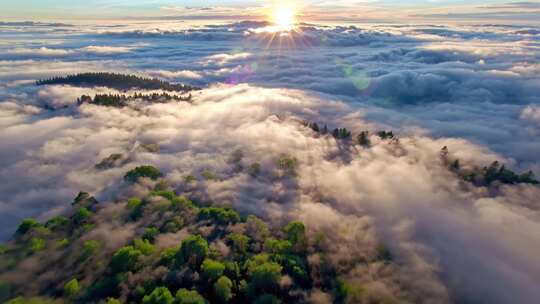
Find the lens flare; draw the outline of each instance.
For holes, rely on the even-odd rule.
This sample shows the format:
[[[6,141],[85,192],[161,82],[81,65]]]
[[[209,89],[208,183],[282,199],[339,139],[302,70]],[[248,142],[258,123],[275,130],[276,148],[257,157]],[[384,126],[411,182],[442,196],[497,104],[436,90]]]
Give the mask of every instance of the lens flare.
[[[285,30],[289,30],[293,28],[296,21],[295,20],[295,16],[296,14],[293,7],[288,6],[284,5],[280,5],[276,7],[275,7],[273,11],[273,15],[272,18],[273,22],[277,27],[282,29]]]

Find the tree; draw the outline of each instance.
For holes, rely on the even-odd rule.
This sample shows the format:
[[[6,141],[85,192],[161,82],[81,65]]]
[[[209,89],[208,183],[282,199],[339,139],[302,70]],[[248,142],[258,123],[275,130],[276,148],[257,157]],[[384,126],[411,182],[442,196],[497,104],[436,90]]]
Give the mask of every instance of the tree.
[[[233,296],[232,290],[233,284],[231,280],[227,277],[225,276],[221,276],[216,282],[214,285],[214,291],[216,298],[217,302],[222,303],[227,303]]]
[[[236,223],[240,221],[240,215],[235,210],[231,208],[215,207],[210,207],[206,208],[200,208],[198,215],[199,220],[213,220],[222,225]]]
[[[29,219],[24,219],[18,227],[16,231],[17,234],[22,235],[26,234],[27,232],[36,227],[38,227],[42,225],[36,220],[32,218],[27,218]]]
[[[94,254],[99,251],[100,247],[100,245],[99,241],[95,240],[88,240],[83,243],[83,248],[82,259],[86,259],[93,255]]]
[[[145,304],[172,304],[174,300],[174,298],[171,293],[167,287],[158,287],[153,290],[151,294],[149,295],[144,296],[142,303]]]
[[[76,297],[79,293],[80,291],[80,287],[77,279],[75,278],[65,284],[63,289],[64,291],[64,295],[65,295],[70,298]]]
[[[155,227],[150,227],[146,228],[142,238],[147,240],[153,243],[157,235],[159,235],[159,229],[158,229]]]
[[[45,248],[45,240],[44,240],[40,238],[32,238],[31,240],[30,238],[29,249],[31,253],[35,253],[41,251]]]
[[[126,246],[119,249],[113,256],[111,260],[111,267],[113,271],[117,273],[121,272],[125,272],[133,270],[136,266],[138,261],[139,256],[142,254],[139,250],[137,250],[132,246]]]
[[[209,249],[207,241],[199,235],[187,237],[183,242],[180,249],[177,254],[177,262],[179,266],[184,264],[188,264],[194,269],[198,269],[202,262],[208,254]]]
[[[229,235],[227,239],[228,243],[232,250],[234,254],[241,257],[246,255],[248,247],[249,241],[249,237],[243,234],[239,233],[233,233]]]
[[[180,289],[176,294],[175,300],[175,304],[205,304],[207,303],[205,299],[195,290]]]
[[[139,238],[134,240],[134,248],[142,253],[142,254],[147,256],[153,254],[151,253],[155,252],[155,247],[146,239],[141,239]]]
[[[283,229],[288,239],[291,243],[295,252],[300,253],[305,251],[307,246],[306,241],[306,229],[303,223],[298,221],[292,221]]]
[[[203,263],[202,264],[201,268],[203,276],[209,281],[212,282],[216,281],[217,279],[221,277],[225,269],[225,265],[221,262],[209,259],[205,259]]]
[[[371,143],[369,137],[369,132],[367,131],[361,131],[357,137],[358,143],[362,146],[366,147],[370,146]]]
[[[279,283],[281,276],[282,266],[274,262],[267,262],[255,266],[250,269],[251,280],[248,287],[249,293],[252,297],[259,294],[264,293],[273,293],[279,291]]]
[[[75,224],[79,225],[83,223],[89,219],[89,218],[94,214],[85,207],[83,207],[79,209],[78,210],[73,216],[73,220]]]
[[[145,177],[153,180],[157,180],[159,178],[163,176],[163,174],[156,168],[152,166],[147,165],[145,166],[140,166],[127,172],[124,177],[124,178],[127,182],[134,183],[138,181],[138,179]]]
[[[277,297],[271,294],[263,294],[254,301],[253,304],[280,304],[281,302]]]
[[[376,134],[383,140],[390,139],[394,138],[394,135],[392,131],[380,131]]]

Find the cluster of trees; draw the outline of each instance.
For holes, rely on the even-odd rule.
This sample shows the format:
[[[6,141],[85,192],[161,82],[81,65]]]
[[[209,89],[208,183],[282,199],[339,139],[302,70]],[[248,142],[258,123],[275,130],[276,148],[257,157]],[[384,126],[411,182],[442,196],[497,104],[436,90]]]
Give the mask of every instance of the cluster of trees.
[[[118,89],[119,90],[140,89],[153,90],[178,91],[187,92],[185,91],[199,90],[199,88],[184,84],[174,84],[154,78],[146,78],[133,75],[128,75],[113,73],[100,72],[96,73],[83,73],[65,76],[66,77],[55,77],[47,79],[38,80],[35,85],[47,85],[64,84],[82,86],[101,86]]]
[[[326,124],[321,128],[317,123],[309,122],[304,122],[305,126],[320,134],[331,134],[334,138],[342,140],[347,140],[352,139],[352,132],[345,128],[335,128],[330,133]],[[371,142],[369,138],[369,131],[361,131],[356,137],[358,144],[366,147],[371,145]],[[384,131],[379,131],[375,134],[383,140],[387,140],[396,139],[396,137],[392,131]]]
[[[516,173],[502,165],[497,161],[495,161],[488,166],[482,167],[475,167],[467,169],[463,168],[459,159],[455,159],[453,160],[449,159],[449,152],[448,147],[444,146],[441,150],[440,154],[444,164],[452,171],[459,175],[461,178],[478,186],[488,186],[495,183],[504,184],[519,184],[523,183],[530,184],[539,184],[539,181],[535,179],[535,175],[531,170],[520,174]]]
[[[121,108],[127,106],[129,100],[141,100],[153,103],[162,103],[171,101],[183,101],[190,102],[193,96],[190,94],[186,96],[180,96],[172,94],[164,93],[155,93],[149,94],[135,93],[134,95],[114,94],[96,94],[93,98],[87,95],[83,95],[77,99],[77,103],[80,105],[84,103],[88,103],[97,105],[101,106],[105,106]]]
[[[325,262],[324,235],[318,233],[315,239],[308,237],[308,229],[302,222],[293,221],[282,227],[271,227],[264,221],[252,215],[241,214],[232,208],[202,205],[172,191],[164,180],[160,180],[152,191],[140,197],[134,197],[125,202],[118,201],[113,215],[109,212],[99,213],[103,206],[87,193],[81,192],[74,201],[71,213],[65,216],[58,216],[44,223],[28,218],[20,224],[14,237],[1,251],[0,274],[0,300],[10,304],[27,303],[50,303],[57,300],[63,303],[143,303],[147,304],[200,303],[302,303],[313,287],[333,295],[336,303],[345,303],[356,287],[339,278],[331,265]],[[44,270],[55,275],[47,277],[41,288],[30,290],[25,282],[14,283],[4,280],[13,276],[2,274],[14,270],[28,258],[38,259]],[[131,239],[115,248],[89,233],[106,220],[137,228]],[[141,177],[156,179],[163,175],[152,166],[141,166],[126,173],[126,180],[132,182]],[[160,239],[170,233],[188,235],[175,245],[160,246]],[[376,250],[376,259],[387,262],[391,260],[391,253],[385,247]],[[313,267],[308,262],[308,255],[319,254],[321,262]],[[282,161],[288,167],[288,161]],[[118,230],[123,229],[116,224]]]

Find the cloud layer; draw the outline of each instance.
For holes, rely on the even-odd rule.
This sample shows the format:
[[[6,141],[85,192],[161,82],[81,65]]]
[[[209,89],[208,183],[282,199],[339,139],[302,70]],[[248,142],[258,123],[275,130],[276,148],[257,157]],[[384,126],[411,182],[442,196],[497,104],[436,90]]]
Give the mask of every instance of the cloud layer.
[[[373,288],[386,295],[419,303],[471,302],[488,303],[533,303],[540,296],[535,284],[540,278],[537,256],[540,246],[539,187],[527,185],[478,188],[464,182],[444,167],[439,154],[443,145],[466,166],[484,166],[497,159],[518,170],[531,168],[540,174],[539,111],[538,34],[535,29],[506,26],[429,26],[423,25],[344,27],[304,25],[297,32],[282,36],[256,29],[266,26],[262,23],[246,22],[233,24],[192,27],[180,24],[126,24],[111,26],[39,27],[26,29],[24,41],[12,36],[16,26],[0,34],[0,143],[0,193],[0,239],[8,238],[22,217],[46,217],[63,212],[78,191],[88,191],[105,203],[126,189],[121,176],[138,164],[153,164],[162,170],[175,189],[206,201],[233,205],[245,212],[255,213],[279,223],[296,217],[331,236],[331,259],[349,279]],[[83,71],[129,72],[207,87],[194,95],[194,103],[137,104],[122,109],[74,104],[81,94],[120,93],[106,88],[85,88],[65,86],[35,87],[33,80]],[[373,135],[371,148],[363,148],[317,134],[303,125],[304,120],[357,131],[393,128],[400,136],[400,141],[382,141]],[[367,250],[378,243],[388,244],[397,257],[395,266],[367,269],[353,261],[370,254]],[[109,169],[97,169],[95,165],[114,153],[121,153],[126,160]],[[298,163],[294,175],[276,166],[282,157],[294,157]],[[247,168],[258,162],[261,173],[254,177]],[[201,173],[211,171],[217,179],[205,180]],[[186,184],[185,176],[194,175],[199,181]],[[148,144],[159,145],[159,151],[143,148]],[[312,297],[324,299],[324,294]]]

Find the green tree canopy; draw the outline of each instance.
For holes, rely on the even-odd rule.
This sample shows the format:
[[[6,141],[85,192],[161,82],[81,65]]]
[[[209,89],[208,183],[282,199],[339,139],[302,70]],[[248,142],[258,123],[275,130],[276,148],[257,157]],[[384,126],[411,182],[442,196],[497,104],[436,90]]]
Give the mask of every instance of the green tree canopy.
[[[177,259],[178,265],[188,264],[195,269],[198,269],[205,257],[207,256],[209,249],[207,241],[199,235],[187,237],[183,242],[180,249],[177,254]]]
[[[65,284],[63,289],[64,291],[64,295],[65,295],[70,298],[76,297],[79,293],[80,292],[80,288],[78,280],[75,278]]]
[[[159,178],[163,176],[163,174],[156,168],[152,166],[147,165],[145,166],[141,166],[137,167],[134,169],[129,171],[125,174],[124,178],[127,182],[136,183],[139,178],[143,178],[144,177],[149,178],[153,180],[157,180]]]
[[[208,302],[195,290],[180,289],[176,294],[175,300],[175,304],[205,304]]]
[[[174,300],[174,298],[171,293],[167,287],[158,287],[153,290],[151,294],[149,295],[144,296],[142,303],[145,304],[172,304]]]
[[[143,253],[132,246],[126,246],[119,249],[113,256],[111,260],[111,267],[114,272],[124,272],[132,270],[136,267],[139,256]]]
[[[227,277],[225,276],[221,276],[216,282],[214,285],[214,291],[216,299],[217,302],[222,303],[227,303],[233,296],[232,290],[233,284],[231,280]]]
[[[221,277],[225,269],[225,265],[221,262],[210,259],[205,259],[202,264],[201,268],[203,276],[208,280],[212,282],[216,281],[219,277]]]

